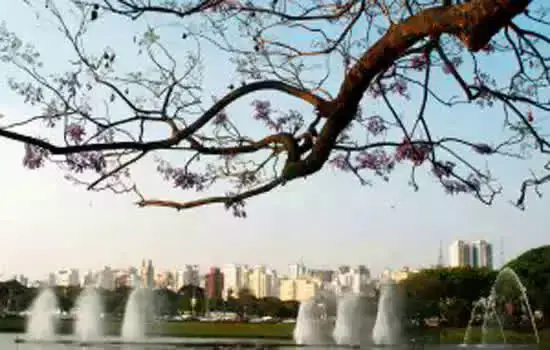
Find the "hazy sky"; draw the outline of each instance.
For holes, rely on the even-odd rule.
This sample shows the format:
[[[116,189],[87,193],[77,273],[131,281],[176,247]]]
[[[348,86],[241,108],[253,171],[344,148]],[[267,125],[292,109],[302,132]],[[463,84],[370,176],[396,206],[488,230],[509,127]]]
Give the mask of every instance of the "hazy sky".
[[[267,264],[286,272],[286,266],[300,260],[310,266],[335,266],[339,264],[366,264],[376,273],[386,267],[425,266],[437,263],[440,240],[444,246],[444,254],[447,259],[447,246],[455,239],[487,239],[495,244],[495,261],[499,264],[499,240],[503,238],[505,259],[511,258],[526,249],[548,243],[548,233],[544,223],[550,201],[529,196],[528,211],[521,212],[508,203],[516,198],[521,180],[528,170],[495,157],[491,164],[506,187],[496,204],[488,207],[467,196],[453,197],[445,194],[430,175],[421,175],[419,179],[420,191],[415,193],[408,184],[408,166],[401,167],[387,184],[374,178],[374,186],[361,187],[354,178],[327,167],[322,172],[303,180],[297,180],[269,194],[249,201],[247,220],[235,219],[220,206],[207,207],[179,213],[169,209],[137,208],[133,203],[135,197],[91,192],[68,183],[53,165],[35,172],[22,167],[23,145],[0,139],[2,159],[2,180],[0,184],[0,274],[22,273],[41,278],[48,272],[62,267],[99,268],[105,265],[120,267],[139,264],[142,258],[151,258],[158,267],[173,268],[189,263],[206,265],[232,263]],[[499,109],[478,111],[474,108],[446,110],[430,106],[428,117],[437,131],[462,135],[475,140],[500,133],[502,115]],[[13,1],[14,7],[0,15],[10,29],[36,44],[44,52],[52,71],[66,67],[63,42],[51,23],[38,25],[33,13],[19,1]],[[180,192],[162,181],[150,160],[146,160],[133,172],[146,193],[182,200],[194,198],[194,193]],[[6,88],[8,71],[0,83],[0,113],[13,120],[21,118],[30,110]],[[204,53],[206,70],[205,85],[215,95],[228,85],[219,81],[227,66],[219,63],[220,57],[207,49]],[[98,47],[106,45],[99,38],[116,42],[132,35],[131,29],[106,20],[91,46]],[[454,89],[453,83],[440,78],[440,89]],[[132,59],[133,52],[123,46],[117,52]],[[248,112],[241,104],[229,110],[235,114]],[[536,159],[522,165],[541,165],[543,160]],[[378,105],[372,105],[372,114],[382,109]],[[287,101],[273,96],[273,103]]]

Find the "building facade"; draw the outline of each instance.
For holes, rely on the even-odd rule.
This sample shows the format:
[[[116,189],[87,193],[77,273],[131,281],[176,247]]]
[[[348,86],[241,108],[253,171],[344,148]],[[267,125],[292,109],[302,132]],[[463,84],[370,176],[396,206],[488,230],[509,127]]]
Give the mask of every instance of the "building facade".
[[[80,282],[79,271],[76,269],[62,269],[55,272],[54,279],[54,285],[62,287],[68,287],[79,286]]]
[[[310,278],[305,277],[301,277],[297,279],[290,278],[282,279],[280,283],[280,293],[279,298],[283,301],[289,301],[293,300],[301,302],[306,301],[316,296],[320,289],[320,281]]]
[[[493,253],[492,244],[491,244],[484,240],[478,240],[470,242],[467,242],[463,240],[457,240],[452,243],[449,248],[449,267],[463,267],[467,266],[474,267],[480,267],[493,268]]]
[[[141,265],[140,274],[140,278],[142,282],[142,286],[145,288],[153,288],[155,285],[155,275],[154,268],[152,262],[152,260],[148,260],[146,264],[146,262],[144,258]]]
[[[242,267],[238,265],[232,264],[228,264],[223,267],[222,271],[224,279],[223,298],[226,299],[230,296],[235,297],[237,296],[238,292],[242,287]]]
[[[224,277],[221,271],[218,267],[211,267],[208,273],[205,277],[205,288],[207,298],[221,299],[224,287]]]

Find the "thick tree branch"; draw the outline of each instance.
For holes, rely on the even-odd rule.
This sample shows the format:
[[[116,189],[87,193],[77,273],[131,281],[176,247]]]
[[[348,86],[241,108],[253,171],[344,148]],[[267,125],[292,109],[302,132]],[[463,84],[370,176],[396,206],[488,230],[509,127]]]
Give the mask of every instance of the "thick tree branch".
[[[319,110],[327,119],[311,152],[304,160],[290,166],[285,177],[290,179],[309,175],[319,170],[328,159],[338,137],[354,118],[360,101],[375,77],[385,71],[410,48],[421,40],[430,37],[438,37],[445,33],[457,36],[470,51],[477,51],[486,46],[492,36],[509,23],[513,17],[523,12],[532,0],[474,0],[465,4],[427,9],[390,28],[386,34],[363,55],[347,74],[341,86],[338,96],[329,104],[321,106]]]

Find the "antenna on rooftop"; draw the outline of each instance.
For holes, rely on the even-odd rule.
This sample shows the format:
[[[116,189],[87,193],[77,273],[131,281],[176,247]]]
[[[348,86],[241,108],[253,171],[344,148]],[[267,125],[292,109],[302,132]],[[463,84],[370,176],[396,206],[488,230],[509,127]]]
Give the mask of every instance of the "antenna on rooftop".
[[[437,265],[438,267],[442,267],[444,266],[443,255],[443,244],[441,240],[440,239],[439,252],[438,261]]]
[[[500,266],[503,267],[505,262],[504,257],[504,240],[502,236],[500,238],[500,248],[499,250]]]

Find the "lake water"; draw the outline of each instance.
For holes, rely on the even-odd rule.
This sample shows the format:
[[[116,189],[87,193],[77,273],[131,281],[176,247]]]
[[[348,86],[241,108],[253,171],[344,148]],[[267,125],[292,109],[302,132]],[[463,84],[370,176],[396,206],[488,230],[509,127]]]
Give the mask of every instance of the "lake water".
[[[60,341],[67,341],[67,343],[45,343],[41,344],[31,343],[15,343],[15,340],[18,336],[22,338],[22,335],[12,334],[0,334],[0,350],[6,350],[10,349],[25,350],[80,350],[84,349],[91,350],[118,350],[158,350],[179,349],[183,348],[190,349],[206,350],[210,349],[223,350],[236,349],[240,348],[247,349],[261,349],[263,343],[267,349],[297,350],[304,349],[303,347],[294,346],[291,342],[268,340],[238,339],[216,339],[194,338],[150,338],[145,341],[149,344],[115,344],[118,338],[105,338],[107,344],[101,344],[88,346],[84,346],[68,343],[75,338],[67,337],[60,337]],[[436,345],[427,345],[425,346],[406,346],[392,347],[392,349],[416,349],[437,350],[494,349],[526,349],[524,350],[536,349],[536,346],[520,345],[502,345],[480,346]],[[308,346],[307,349],[314,350],[346,349],[344,347],[326,346]],[[239,346],[239,344],[244,344],[249,346]],[[362,347],[362,349],[369,349],[369,347]],[[258,347],[253,347],[254,343]]]

